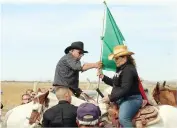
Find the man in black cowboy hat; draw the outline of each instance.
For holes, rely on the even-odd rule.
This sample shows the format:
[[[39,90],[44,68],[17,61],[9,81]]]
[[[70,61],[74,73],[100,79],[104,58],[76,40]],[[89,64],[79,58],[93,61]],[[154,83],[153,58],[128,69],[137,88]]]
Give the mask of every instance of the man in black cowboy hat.
[[[89,69],[96,68],[101,68],[102,64],[101,62],[93,63],[86,63],[83,65],[82,66],[80,60],[84,54],[89,52],[84,50],[84,46],[83,42],[79,41],[75,42],[73,42],[70,46],[65,49],[65,54],[59,61],[56,67],[54,81],[53,86],[69,86],[70,88],[76,96],[79,96],[81,94],[82,90],[78,87],[79,85],[79,71],[85,71]]]

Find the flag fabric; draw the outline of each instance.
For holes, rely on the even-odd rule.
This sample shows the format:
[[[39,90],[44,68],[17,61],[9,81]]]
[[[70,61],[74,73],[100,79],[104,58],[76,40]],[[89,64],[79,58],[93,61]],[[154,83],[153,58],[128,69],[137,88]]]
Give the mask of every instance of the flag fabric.
[[[106,6],[106,10],[105,27],[104,34],[102,38],[101,38],[103,42],[102,51],[102,62],[104,66],[103,65],[103,70],[112,71],[116,71],[116,65],[114,61],[112,61],[108,60],[108,55],[112,53],[113,52],[113,48],[117,45],[124,45],[124,42],[125,40],[123,36],[114,19],[109,9],[106,4],[106,2],[104,2]],[[139,78],[139,87],[141,94],[143,98],[144,99],[148,101],[148,100],[145,93],[141,82]]]
[[[108,60],[108,55],[112,53],[113,49],[116,45],[123,45],[123,41],[125,41],[125,40],[115,21],[109,9],[106,4],[105,2],[106,7],[105,24],[104,34],[102,38],[103,43],[102,50],[102,60],[103,66],[104,64],[103,70],[114,71],[116,70],[116,66],[114,61],[112,61]]]

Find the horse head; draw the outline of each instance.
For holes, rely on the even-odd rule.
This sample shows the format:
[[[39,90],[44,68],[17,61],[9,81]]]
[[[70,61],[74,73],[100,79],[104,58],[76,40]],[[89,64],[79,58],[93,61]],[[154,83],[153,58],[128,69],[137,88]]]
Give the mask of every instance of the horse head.
[[[42,92],[40,88],[38,91],[37,97],[36,95],[35,97],[32,102],[33,102],[33,105],[31,114],[29,120],[29,124],[31,125],[35,124],[39,124],[41,120],[42,115],[45,109],[46,108],[48,107],[49,99],[48,100],[49,91]]]
[[[176,100],[176,90],[172,90],[168,88],[165,87],[166,83],[166,82],[165,80],[162,87],[160,87],[160,83],[158,81],[155,88],[154,89],[152,94],[154,99],[157,103],[158,104],[163,104],[175,106],[177,105]]]

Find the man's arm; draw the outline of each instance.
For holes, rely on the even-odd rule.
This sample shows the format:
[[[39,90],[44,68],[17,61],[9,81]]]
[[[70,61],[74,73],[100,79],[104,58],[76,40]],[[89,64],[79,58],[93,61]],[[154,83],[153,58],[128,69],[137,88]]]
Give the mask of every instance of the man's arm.
[[[82,67],[82,71],[85,71],[89,69],[96,68],[101,68],[102,64],[101,62],[98,62],[94,63],[85,63]]]
[[[89,69],[96,68],[97,68],[97,67],[96,63],[85,63],[82,67],[82,71],[85,71]]]
[[[92,63],[84,63],[82,66],[80,61],[73,58],[70,58],[65,61],[67,61],[67,65],[74,70],[83,71],[85,71],[89,69],[96,68],[101,68],[102,66],[102,62],[98,61],[100,62]]]

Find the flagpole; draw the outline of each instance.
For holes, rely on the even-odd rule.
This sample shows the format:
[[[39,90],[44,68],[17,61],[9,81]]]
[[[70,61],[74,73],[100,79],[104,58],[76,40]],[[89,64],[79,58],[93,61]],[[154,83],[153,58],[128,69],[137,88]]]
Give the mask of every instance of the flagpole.
[[[101,38],[103,37],[104,31],[104,25],[105,21],[104,23],[105,17],[105,7],[104,9],[103,22],[102,29],[103,27],[102,31]],[[103,46],[102,39],[101,39],[100,43],[101,45],[101,49],[100,58],[100,62],[102,60]],[[100,79],[98,75],[98,84],[97,88],[99,89],[100,85]],[[97,93],[97,102],[98,104],[99,94],[99,93]],[[103,2],[106,6],[106,2],[104,1]],[[100,70],[102,69],[97,69]]]

